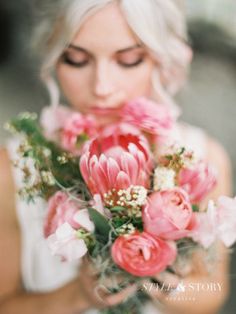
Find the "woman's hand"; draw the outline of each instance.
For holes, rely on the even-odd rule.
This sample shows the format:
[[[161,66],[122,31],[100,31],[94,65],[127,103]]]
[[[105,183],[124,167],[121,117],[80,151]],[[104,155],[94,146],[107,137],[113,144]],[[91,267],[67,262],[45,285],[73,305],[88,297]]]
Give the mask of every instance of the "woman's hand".
[[[85,258],[82,263],[80,269],[80,274],[78,280],[79,291],[83,299],[83,302],[85,309],[94,308],[101,309],[114,306],[125,301],[130,296],[135,293],[137,289],[137,285],[131,285],[123,289],[119,292],[115,293],[111,293],[109,289],[113,287],[113,282],[112,278],[108,279],[101,284],[98,280],[98,273],[89,261]]]
[[[201,250],[194,252],[191,264],[188,264],[192,267],[185,267],[181,269],[176,269],[176,275],[166,272],[161,273],[154,277],[154,280],[159,283],[148,282],[144,281],[142,288],[146,293],[148,293],[154,302],[164,313],[173,314],[196,314],[200,313],[205,314],[213,314],[217,313],[227,297],[229,288],[228,285],[228,279],[226,276],[226,271],[228,262],[226,250],[221,243],[217,243],[216,250],[217,254],[212,261],[206,260],[204,254],[208,254]]]

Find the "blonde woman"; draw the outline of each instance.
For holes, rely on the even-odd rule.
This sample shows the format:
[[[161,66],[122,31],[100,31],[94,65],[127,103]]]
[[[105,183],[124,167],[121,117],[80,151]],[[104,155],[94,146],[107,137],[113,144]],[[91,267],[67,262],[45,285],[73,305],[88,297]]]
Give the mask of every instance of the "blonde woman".
[[[170,0],[51,0],[46,2],[44,14],[42,14],[34,38],[42,57],[41,75],[50,92],[52,106],[57,106],[61,95],[73,109],[85,113],[95,113],[100,124],[114,121],[119,110],[126,101],[142,96],[164,103],[178,114],[178,108],[174,102],[173,97],[183,84],[192,54],[186,42],[186,27],[184,18],[178,1]],[[71,314],[102,309],[119,304],[135,292],[136,287],[128,287],[116,294],[110,294],[103,290],[95,294],[97,282],[88,263],[83,262],[79,270],[76,264],[61,263],[50,255],[42,236],[43,213],[45,212],[45,203],[39,201],[29,206],[13,196],[20,182],[20,174],[12,170],[10,160],[14,155],[14,144],[0,151],[0,247],[1,251],[0,268],[0,313],[9,314],[21,313],[28,314]],[[201,256],[194,257],[191,270],[181,274],[182,278],[172,275],[156,278],[167,284],[196,284],[202,285],[212,282],[219,283],[220,289],[214,292],[203,289],[182,291],[180,299],[170,298],[165,293],[155,289],[149,292],[154,302],[145,308],[144,313],[160,313],[155,303],[162,302],[167,313],[216,313],[225,301],[228,293],[228,258],[223,246],[219,243],[218,250],[213,272],[208,272]],[[199,155],[208,160],[218,168],[220,179],[212,197],[230,193],[230,173],[228,157],[220,145],[211,139],[201,130],[185,125],[178,128],[176,135],[187,145],[196,150]]]

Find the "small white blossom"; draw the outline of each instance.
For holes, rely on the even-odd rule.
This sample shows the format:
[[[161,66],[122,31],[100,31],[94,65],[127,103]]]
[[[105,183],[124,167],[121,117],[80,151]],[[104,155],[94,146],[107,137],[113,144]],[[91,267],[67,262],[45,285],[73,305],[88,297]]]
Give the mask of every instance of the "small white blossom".
[[[42,181],[48,185],[48,186],[52,186],[55,185],[55,180],[53,174],[49,171],[42,171],[41,173]]]
[[[51,150],[45,147],[44,149],[43,147],[43,152],[42,150],[44,157],[46,157],[47,158],[51,156],[52,152],[51,154]]]
[[[130,224],[125,224],[120,227],[116,229],[116,231],[118,234],[127,235],[134,233],[136,230],[132,223],[128,223]]]
[[[174,170],[163,167],[158,167],[155,169],[154,176],[154,190],[156,191],[160,190],[169,189],[173,188],[175,185],[175,178],[176,174]]]
[[[129,216],[141,217],[141,207],[146,203],[147,195],[147,189],[146,189],[142,186],[131,186],[127,189],[121,189],[117,191],[114,189],[103,194],[105,205],[111,207],[116,206],[120,206],[126,208],[127,211],[126,211]]]

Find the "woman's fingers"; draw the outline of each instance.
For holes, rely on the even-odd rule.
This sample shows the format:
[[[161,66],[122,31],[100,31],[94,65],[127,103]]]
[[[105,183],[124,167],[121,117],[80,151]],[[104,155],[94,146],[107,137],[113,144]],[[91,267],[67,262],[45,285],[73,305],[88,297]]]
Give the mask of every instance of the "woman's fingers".
[[[102,285],[97,285],[94,289],[94,295],[95,299],[94,300],[96,304],[99,308],[104,308],[114,306],[123,302],[124,302],[137,291],[137,286],[135,285],[131,285],[123,289],[119,292],[115,293],[111,293],[109,289],[106,286]]]
[[[122,289],[121,291],[114,293],[111,292],[113,288],[117,289],[126,281],[125,277],[116,275],[108,277],[101,281],[97,278],[99,274],[92,264],[86,259],[84,259],[81,266],[80,271],[80,282],[87,298],[89,299],[91,304],[95,307],[100,309],[116,305],[125,301],[129,297],[134,294],[137,289],[137,285],[130,285]]]
[[[176,287],[180,281],[180,280],[179,276],[176,275],[168,272],[166,271],[165,271],[153,277],[162,285],[167,286],[173,286],[173,288],[177,288]]]
[[[172,274],[168,272],[163,272],[155,276],[152,276],[154,280],[151,280],[143,281],[141,286],[140,288],[150,296],[154,299],[160,301],[164,299],[168,294],[172,292],[177,288],[181,281],[179,277],[176,275]]]

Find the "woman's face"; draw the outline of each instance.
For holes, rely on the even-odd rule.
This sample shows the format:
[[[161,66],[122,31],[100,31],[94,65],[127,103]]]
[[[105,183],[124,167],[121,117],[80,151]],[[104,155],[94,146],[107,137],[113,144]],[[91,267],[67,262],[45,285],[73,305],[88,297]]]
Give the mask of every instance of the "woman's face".
[[[150,97],[152,88],[151,83],[151,79],[154,66],[154,61],[146,49],[135,36],[130,29],[117,4],[113,3],[108,5],[86,20],[70,45],[63,54],[57,64],[57,75],[60,85],[65,96],[73,108],[83,113],[91,113],[96,115],[100,121],[114,120],[123,104],[127,101],[142,96]]]

